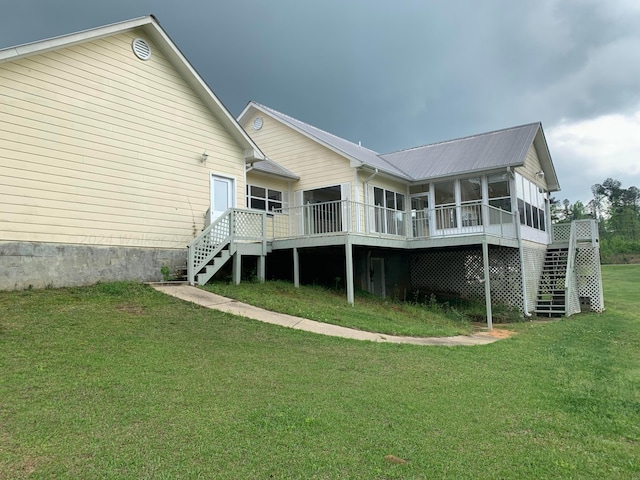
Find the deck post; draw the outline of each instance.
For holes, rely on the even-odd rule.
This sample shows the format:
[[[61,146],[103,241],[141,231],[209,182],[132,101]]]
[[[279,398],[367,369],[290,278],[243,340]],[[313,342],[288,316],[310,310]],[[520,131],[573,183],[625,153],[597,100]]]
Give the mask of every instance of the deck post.
[[[241,256],[240,252],[236,252],[233,256],[233,280],[235,285],[239,285],[241,282]]]
[[[188,256],[187,254],[187,278],[189,285],[195,285],[194,262],[194,251],[190,244],[187,247]]]
[[[266,256],[261,254],[258,258],[257,275],[260,283],[264,283],[265,282],[266,274]]]
[[[491,301],[490,280],[489,257],[488,244],[486,239],[482,242],[483,260],[484,269],[485,297],[486,311],[487,321],[487,327],[490,332],[492,329],[492,310]]]
[[[293,271],[294,283],[294,287],[297,288],[300,286],[299,263],[299,256],[298,249],[294,247],[293,250]]]
[[[353,251],[351,238],[348,234],[345,246],[346,278],[347,301],[349,305],[354,305],[354,286],[353,263]]]

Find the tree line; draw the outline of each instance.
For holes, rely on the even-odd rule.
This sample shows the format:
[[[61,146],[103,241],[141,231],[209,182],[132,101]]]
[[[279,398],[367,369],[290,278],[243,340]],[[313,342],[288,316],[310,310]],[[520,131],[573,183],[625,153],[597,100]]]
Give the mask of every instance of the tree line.
[[[575,220],[592,218],[598,221],[601,253],[603,263],[640,263],[640,190],[635,185],[623,189],[621,181],[608,177],[604,182],[591,186],[592,198],[586,205],[579,201],[572,203],[567,199],[560,202],[552,196],[550,200],[552,222],[557,223],[569,222]]]

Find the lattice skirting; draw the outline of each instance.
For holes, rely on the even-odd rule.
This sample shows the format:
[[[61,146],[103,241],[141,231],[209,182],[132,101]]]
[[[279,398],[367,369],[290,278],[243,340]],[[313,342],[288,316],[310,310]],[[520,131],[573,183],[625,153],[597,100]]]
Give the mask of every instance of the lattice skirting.
[[[604,300],[603,295],[599,248],[594,247],[590,244],[578,244],[576,255],[576,276],[578,292],[583,309],[599,312],[604,311]],[[588,301],[588,305],[584,304]]]
[[[410,263],[411,284],[413,289],[418,289],[436,292],[447,292],[456,294],[466,298],[480,297],[484,299],[484,273],[482,249],[478,247],[461,250],[446,250],[430,251],[413,254]],[[522,281],[519,250],[514,248],[498,247],[489,246],[489,259],[492,303],[504,303],[523,310]]]

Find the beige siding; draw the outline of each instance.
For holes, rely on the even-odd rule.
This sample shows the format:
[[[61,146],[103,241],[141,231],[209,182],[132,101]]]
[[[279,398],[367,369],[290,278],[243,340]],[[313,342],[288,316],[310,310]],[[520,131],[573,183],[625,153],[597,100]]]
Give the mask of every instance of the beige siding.
[[[256,115],[250,116],[244,126],[249,134],[266,155],[300,177],[293,187],[296,190],[307,190],[340,184],[348,182],[352,184],[352,198],[353,196],[354,171],[350,166],[348,160],[292,129],[264,114],[259,114],[264,120],[262,128],[256,131],[252,126]]]
[[[237,206],[245,207],[244,165],[242,150],[152,42],[152,59],[143,62],[134,56],[130,41],[138,35],[134,31],[47,53],[0,64],[0,189],[0,240],[29,240],[85,244],[166,247],[182,248],[201,228],[210,203],[210,172],[236,179]],[[201,163],[201,154],[206,149],[210,155],[206,164]]]
[[[275,177],[270,176],[258,173],[249,172],[247,175],[247,183],[253,185],[268,188],[285,192],[289,192],[289,181]]]
[[[407,194],[407,187],[405,183],[400,182],[380,176],[375,176],[369,183],[369,187],[377,187],[403,194],[406,196]],[[366,177],[359,180],[361,181],[367,180]]]
[[[534,143],[532,144],[527,153],[524,166],[516,168],[516,172],[521,174],[524,177],[530,180],[539,186],[546,190],[548,189],[546,179],[544,178],[540,178],[535,174],[543,169],[542,168]]]

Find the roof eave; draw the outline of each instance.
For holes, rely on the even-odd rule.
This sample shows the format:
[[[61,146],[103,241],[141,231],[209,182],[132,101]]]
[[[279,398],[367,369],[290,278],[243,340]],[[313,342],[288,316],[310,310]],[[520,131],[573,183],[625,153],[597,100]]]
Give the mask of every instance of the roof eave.
[[[451,174],[435,175],[435,176],[415,178],[411,181],[411,185],[417,185],[427,183],[431,181],[437,180],[437,181],[449,179],[454,179],[481,174],[490,174],[494,172],[500,172],[514,168],[523,166],[525,163],[513,163],[499,166],[488,167],[464,171]]]
[[[0,62],[11,60],[15,60],[30,55],[44,53],[58,48],[70,46],[90,40],[94,40],[133,29],[155,22],[155,19],[151,16],[144,16],[122,22],[119,22],[100,27],[63,35],[7,48],[0,50]]]
[[[546,179],[548,192],[556,192],[561,190],[561,189],[555,168],[552,161],[542,126],[541,124],[533,141],[537,153]]]
[[[294,175],[289,175],[282,173],[264,171],[257,168],[255,168],[251,170],[252,173],[257,174],[264,175],[270,177],[275,177],[287,180],[288,181],[299,181],[301,177]]]
[[[163,52],[172,64],[183,76],[209,109],[218,114],[217,116],[227,131],[242,146],[247,164],[266,158],[264,154],[217,97],[198,73],[155,19],[151,17],[153,21],[145,26],[145,32],[151,36],[155,43],[164,46]]]

